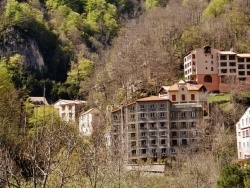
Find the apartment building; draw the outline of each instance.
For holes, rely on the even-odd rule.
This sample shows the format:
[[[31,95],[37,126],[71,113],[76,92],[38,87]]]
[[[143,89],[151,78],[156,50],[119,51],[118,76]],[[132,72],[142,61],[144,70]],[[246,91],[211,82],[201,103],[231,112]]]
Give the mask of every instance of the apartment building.
[[[250,107],[249,107],[242,116],[236,124],[236,131],[237,143],[238,159],[245,159],[250,158]]]
[[[155,160],[177,155],[177,154],[181,154],[193,152],[197,141],[199,139],[198,130],[203,117],[203,108],[201,104],[197,103],[172,103],[167,97],[152,96],[136,100],[130,104],[121,106],[121,108],[111,113],[111,141],[113,154],[121,156],[129,163],[137,161],[138,159],[143,160],[151,159]]]
[[[99,126],[102,124],[101,111],[98,109],[96,108],[92,108],[84,112],[80,113],[79,118],[79,129],[80,135],[87,136],[91,136],[94,130],[94,127]]]
[[[221,51],[217,49],[214,49],[209,46],[205,46],[205,47],[193,50],[188,55],[184,57],[184,75],[187,82],[193,83],[202,84],[206,87],[208,91],[215,91],[228,92],[230,87],[235,86],[237,90],[241,89],[242,90],[249,90],[250,87],[248,85],[250,81],[250,54],[238,54],[232,51]],[[240,83],[241,87],[239,88]]]
[[[205,47],[193,50],[188,55],[184,57],[184,72],[185,80],[190,82],[191,83],[202,84],[210,91],[218,91],[219,89],[218,60],[218,56],[219,50],[211,48],[210,46],[205,46]]]
[[[64,121],[69,122],[73,122],[78,121],[78,117],[82,107],[86,102],[85,101],[75,100],[69,100],[59,99],[58,101],[53,104],[54,108],[58,110],[59,115]]]

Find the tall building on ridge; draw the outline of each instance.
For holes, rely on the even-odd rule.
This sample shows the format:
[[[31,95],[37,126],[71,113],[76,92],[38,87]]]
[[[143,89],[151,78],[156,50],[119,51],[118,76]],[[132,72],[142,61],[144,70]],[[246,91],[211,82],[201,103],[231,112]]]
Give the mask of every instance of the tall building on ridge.
[[[250,54],[238,54],[232,51],[221,51],[217,49],[214,49],[209,46],[204,46],[203,48],[199,48],[192,51],[186,56],[184,58],[184,72],[185,80],[191,83],[202,84],[206,87],[208,91],[215,91],[228,92],[233,84],[235,89],[240,90],[246,91],[250,89]],[[241,87],[238,86],[241,85]]]
[[[219,89],[218,60],[218,56],[219,50],[211,48],[210,46],[204,46],[206,47],[196,49],[192,51],[186,56],[184,58],[184,74],[186,81],[193,83],[199,84],[203,84],[209,91],[218,91]]]

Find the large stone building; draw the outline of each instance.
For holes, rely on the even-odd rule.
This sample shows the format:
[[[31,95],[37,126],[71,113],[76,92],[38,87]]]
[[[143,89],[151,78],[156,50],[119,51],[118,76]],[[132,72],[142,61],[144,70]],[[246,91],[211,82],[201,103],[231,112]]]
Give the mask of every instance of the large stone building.
[[[114,155],[121,155],[129,162],[137,161],[138,159],[145,160],[149,158],[155,160],[179,154],[186,154],[195,151],[197,148],[197,142],[199,138],[198,132],[203,118],[204,109],[199,99],[200,94],[203,93],[203,85],[199,86],[194,90],[189,90],[192,86],[182,81],[173,86],[165,86],[160,89],[159,96],[153,96],[139,99],[130,104],[124,105],[119,109],[112,112],[111,117],[111,136],[113,151]],[[169,93],[175,93],[176,96],[174,101],[172,101],[172,97],[169,97]],[[186,95],[185,99],[181,96]],[[170,88],[173,87],[173,92]]]
[[[238,155],[238,159],[245,159],[250,158],[250,107],[249,107],[242,116],[236,124],[236,129],[237,145]]]
[[[209,46],[204,46],[206,47],[196,49],[192,51],[186,56],[184,58],[184,74],[186,81],[191,83],[202,84],[206,87],[208,91],[217,91],[226,92],[230,91],[230,87],[235,86],[237,90],[249,90],[250,86],[250,54],[238,54],[232,51],[221,51],[217,49],[214,49]]]

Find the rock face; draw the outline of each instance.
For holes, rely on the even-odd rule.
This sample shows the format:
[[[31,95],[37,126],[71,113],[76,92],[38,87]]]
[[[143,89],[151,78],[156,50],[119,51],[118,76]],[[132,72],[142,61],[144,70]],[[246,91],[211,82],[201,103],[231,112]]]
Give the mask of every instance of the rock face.
[[[42,72],[46,70],[46,68],[43,57],[36,42],[36,41],[31,38],[30,38],[18,30],[11,27],[6,30],[3,35],[0,36],[0,57],[9,57],[15,54],[20,54],[29,67],[38,71],[42,71]]]

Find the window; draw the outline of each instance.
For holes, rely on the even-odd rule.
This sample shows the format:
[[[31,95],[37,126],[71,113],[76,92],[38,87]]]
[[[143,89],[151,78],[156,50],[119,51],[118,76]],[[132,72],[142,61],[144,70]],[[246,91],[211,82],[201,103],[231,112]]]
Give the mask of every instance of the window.
[[[207,82],[212,83],[212,77],[209,75],[205,75],[204,80],[204,82]]]
[[[130,120],[135,120],[135,114],[131,114],[130,116]]]
[[[143,110],[145,109],[145,106],[144,105],[140,105],[140,109]]]
[[[164,122],[160,122],[160,127],[165,127],[166,123]]]
[[[183,94],[181,95],[182,101],[185,101],[185,94]]]
[[[191,127],[196,127],[196,122],[191,122]]]
[[[135,128],[135,124],[131,124],[130,126],[133,131]]]
[[[160,112],[160,117],[165,117],[165,112]]]
[[[172,129],[177,128],[176,122],[172,122],[171,125],[171,127]]]
[[[220,60],[227,60],[227,59],[226,55],[221,55],[220,58]]]
[[[246,130],[246,137],[249,137],[249,130]]]
[[[181,122],[181,128],[187,128],[186,123],[187,122]]]
[[[230,73],[236,73],[236,69],[230,69],[230,71],[229,69]]]
[[[213,67],[211,67],[211,71],[213,71]]]
[[[240,64],[238,65],[238,69],[244,69],[246,67],[244,65]]]
[[[62,113],[62,118],[65,118],[65,113]]]
[[[135,154],[136,156],[136,150],[132,150],[131,154],[134,156]]]
[[[227,69],[221,69],[221,73],[227,73]]]
[[[172,101],[176,101],[176,95],[172,95]]]
[[[152,149],[151,151],[154,157],[158,156],[157,155],[156,149]]]
[[[238,136],[241,136],[241,132],[238,132]]]
[[[165,145],[166,144],[166,140],[164,139],[161,140],[161,145]]]
[[[146,140],[141,140],[141,146],[146,146]]]
[[[161,148],[161,153],[164,155],[168,154],[167,153],[167,149],[165,148]]]
[[[187,145],[187,139],[182,139],[181,142],[182,145]]]
[[[145,137],[146,136],[146,132],[141,132],[141,137]]]
[[[130,111],[134,111],[135,109],[134,105],[133,107],[132,105],[130,108]]]
[[[156,128],[156,123],[150,123],[150,128]]]
[[[191,100],[195,100],[195,94],[191,94]]]
[[[146,154],[146,149],[141,149],[141,154]]]
[[[70,104],[69,109],[70,110],[72,110],[72,106]]]
[[[175,117],[175,113],[173,112],[172,111],[170,115],[172,119],[173,118]]]
[[[135,138],[136,137],[136,133],[131,133],[131,138]]]
[[[160,104],[160,108],[163,109],[165,108],[165,104]]]
[[[172,131],[172,137],[177,137],[177,132],[176,131]]]
[[[136,145],[136,141],[132,141],[131,143],[131,147],[135,147]]]
[[[229,60],[235,60],[235,55],[229,55]]]
[[[191,112],[191,117],[196,117],[196,112]]]
[[[144,123],[140,123],[140,128],[142,129],[146,128],[146,124]]]
[[[166,136],[166,131],[161,131],[160,134],[162,136]]]
[[[151,110],[155,109],[155,105],[153,104],[151,104],[150,107]]]
[[[73,113],[69,113],[69,118],[72,119],[73,115]]]
[[[181,112],[181,116],[183,119],[186,115],[186,113],[185,112]]]
[[[152,140],[150,141],[151,145],[156,145],[156,140]]]
[[[145,113],[141,113],[140,116],[141,119],[145,118]]]
[[[232,67],[236,66],[236,62],[229,62],[229,66],[234,66]]]
[[[195,54],[192,54],[192,59],[195,59]]]
[[[176,140],[172,140],[172,146],[177,146],[178,145],[178,141]]]
[[[245,76],[245,72],[243,71],[239,71],[239,75],[243,76],[244,74]]]
[[[244,62],[244,58],[238,58],[238,62]]]
[[[222,67],[226,67],[227,66],[227,62],[221,62],[220,65]]]
[[[151,137],[152,136],[156,136],[156,132],[155,131],[151,131],[153,132],[150,132]]]
[[[181,137],[186,137],[187,135],[187,131],[181,131]]]
[[[172,155],[173,154],[177,153],[176,152],[176,151],[173,147],[171,150]]]
[[[245,136],[245,131],[243,131],[243,139]]]
[[[155,118],[155,113],[150,113],[150,118],[153,119]]]
[[[65,109],[65,106],[62,106],[62,111],[66,110]]]

